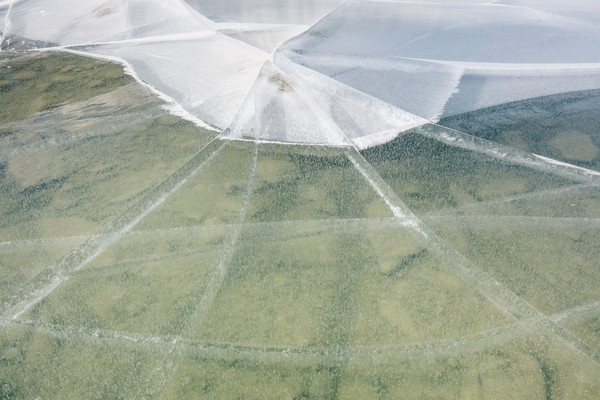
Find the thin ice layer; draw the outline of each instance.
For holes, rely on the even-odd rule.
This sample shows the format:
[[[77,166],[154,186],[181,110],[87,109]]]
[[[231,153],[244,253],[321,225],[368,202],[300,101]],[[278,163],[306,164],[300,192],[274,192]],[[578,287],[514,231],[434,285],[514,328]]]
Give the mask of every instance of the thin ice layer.
[[[436,120],[439,116],[454,114],[515,100],[563,92],[596,88],[600,86],[600,34],[595,25],[558,10],[552,12],[512,6],[378,2],[352,2],[338,8],[303,34],[287,42],[280,48],[296,62],[319,71],[344,83],[427,119]]]
[[[556,315],[552,317],[559,323],[575,335],[579,337],[591,347],[597,351],[600,351],[600,336],[597,332],[597,328],[600,323],[600,301],[596,301],[596,302],[570,310],[567,312]]]
[[[34,277],[54,262],[67,254],[85,240],[87,236],[75,236],[65,238],[10,241],[4,241],[0,242],[0,303],[4,304],[5,302],[14,300],[16,294],[14,289],[22,286],[26,282]]]
[[[265,57],[264,53],[218,33],[210,32],[205,35],[188,39],[174,38],[162,41],[103,44],[85,48],[88,52],[105,55],[127,61],[133,68],[140,79],[151,84],[154,88],[174,99],[186,110],[207,123],[218,128],[226,128],[235,114]]]
[[[456,147],[458,141],[445,141],[443,128],[438,128],[425,140],[413,132],[425,132],[425,128],[418,128],[391,142],[365,151],[365,157],[430,229],[453,248],[541,313],[549,315],[598,301],[600,294],[597,289],[598,253],[598,182],[591,179],[592,185],[579,185],[573,180],[558,176],[560,172],[554,169],[552,164],[528,165],[500,151],[496,154],[483,152],[483,145],[469,149]],[[497,145],[496,150],[506,151]]]
[[[543,190],[554,189],[572,185],[574,181],[551,174],[552,168],[548,167],[545,171],[535,170],[506,160],[500,154],[495,158],[477,151],[456,147],[443,142],[434,137],[425,137],[420,134],[420,127],[390,142],[367,150],[363,152],[365,158],[417,215],[426,212],[473,203],[488,201],[509,196]],[[435,128],[431,135],[443,136],[445,132],[442,128]],[[499,153],[502,149],[493,149]]]
[[[1,77],[15,87],[6,96],[7,100],[23,98],[29,101],[15,112],[24,120],[0,126],[0,161],[1,167],[0,188],[4,196],[0,206],[0,240],[16,240],[87,234],[93,233],[125,211],[149,189],[161,182],[211,139],[214,134],[199,130],[190,124],[166,114],[160,107],[160,103],[136,84],[123,85],[130,81],[118,66],[63,54],[46,53],[14,64]]]
[[[315,25],[303,35],[287,43],[285,47],[291,49],[301,49],[310,54],[352,54],[446,61],[458,61],[468,63],[599,63],[600,44],[595,41],[600,35],[595,27],[559,14],[518,7],[486,5],[380,2],[364,1],[349,3],[337,9]]]
[[[492,3],[496,4],[511,5],[525,7],[541,8],[542,9],[567,11],[575,13],[579,13],[600,14],[600,5],[598,2],[587,0],[572,0],[568,2],[561,0],[497,0]]]
[[[30,104],[17,111],[17,119],[26,118],[0,125],[2,148],[0,155],[0,191],[4,200],[0,203],[0,238],[11,251],[0,257],[0,270],[13,281],[0,289],[1,307],[4,315],[13,315],[64,281],[72,271],[79,269],[97,255],[113,239],[118,240],[119,236],[160,201],[163,189],[168,191],[181,166],[215,136],[161,110],[159,102],[138,85],[133,84],[120,67],[62,53],[47,52],[33,57],[26,56],[19,62],[10,63],[2,73],[10,88],[7,98],[30,99]],[[40,243],[53,243],[56,249],[46,255]],[[29,244],[38,250],[33,252],[20,244]]]
[[[222,33],[269,53],[273,52],[278,45],[291,38],[301,33],[307,29],[309,25],[283,24],[274,24],[230,23],[216,24],[217,30]]]
[[[339,128],[313,100],[288,76],[270,62],[266,62],[263,66],[251,89],[229,129],[225,133],[225,137],[257,139],[269,141],[327,145],[348,145],[347,141]]]
[[[215,151],[206,156],[206,161],[201,164],[201,171],[186,179],[185,183],[162,204],[142,220],[133,230],[164,229],[175,229],[198,226],[233,224],[238,222],[240,211],[242,209],[253,161],[252,151],[253,143],[222,142],[216,141]]]
[[[276,55],[283,55],[301,66],[315,71],[369,96],[380,100],[408,113],[412,113],[422,118],[433,120],[438,118],[447,100],[454,93],[463,73],[463,68],[459,65],[449,65],[417,60],[404,59],[351,53],[343,54],[329,51],[317,54],[306,53],[304,49],[282,47]],[[314,35],[319,37],[318,32]]]
[[[556,396],[576,399],[593,398],[600,390],[597,377],[600,371],[596,362],[586,357],[562,340],[553,336],[547,327],[536,325],[525,327],[514,325],[505,330],[490,331],[488,336],[482,335],[466,341],[446,342],[431,346],[420,346],[397,353],[385,348],[371,354],[353,354],[344,364],[339,379],[339,398],[377,398],[462,399],[480,398],[531,399],[550,399]]]
[[[600,90],[573,92],[552,96],[547,96],[508,103],[442,119],[438,124],[483,138],[559,161],[598,171],[600,171],[600,116],[598,112],[600,108]],[[462,96],[462,91],[457,97]]]
[[[188,339],[257,346],[285,346],[308,349],[344,349],[350,346],[389,346],[393,348],[416,341],[446,340],[500,326],[512,322],[496,306],[478,292],[478,288],[470,287],[453,272],[455,260],[447,258],[441,259],[418,232],[399,224],[394,220],[318,220],[245,225],[231,260],[228,273],[211,309],[204,315],[195,316],[182,335]]]
[[[1,373],[4,378],[3,393],[18,398],[57,398],[75,395],[82,398],[153,397],[161,399],[186,398],[202,393],[215,398],[333,398],[336,393],[342,398],[400,398],[408,393],[416,398],[437,399],[450,395],[454,398],[492,398],[496,396],[539,399],[550,398],[549,393],[561,394],[568,398],[593,399],[598,392],[598,364],[583,355],[542,326],[513,326],[474,338],[476,340],[442,342],[429,346],[416,345],[399,351],[392,351],[388,348],[344,349],[298,352],[286,348],[215,345],[162,338],[30,323],[5,323],[0,334]],[[93,363],[96,372],[82,376],[80,371],[87,371]]]
[[[324,75],[290,61],[285,55],[279,53],[275,61],[282,69],[275,66],[269,62],[265,64],[228,131],[223,135],[233,138],[242,138],[281,142],[340,146],[352,144],[360,149],[391,140],[402,130],[424,124],[426,120],[345,85]]]
[[[68,0],[62,0],[50,3],[44,0],[33,0],[24,2],[16,2],[11,6],[8,29],[6,35],[18,35],[29,39],[40,40],[61,45],[71,45],[165,35],[177,33],[191,33],[209,30],[207,20],[187,7],[180,0],[150,1],[133,0],[127,2],[94,0],[83,2]]]
[[[75,273],[46,297],[22,315],[22,319],[61,325],[151,335],[178,335],[199,303],[210,280],[210,272],[218,264],[225,247],[217,244],[223,240],[224,229],[201,230],[181,229],[131,233],[125,236],[90,266]]]
[[[293,0],[284,2],[279,0],[262,0],[258,1],[238,0],[229,1],[211,0],[185,0],[190,6],[212,20],[218,22],[227,22],[231,21],[238,22],[269,23],[302,24],[311,24],[345,1],[346,0]]]
[[[298,59],[296,53],[280,52],[276,56],[275,61],[278,65],[297,80],[301,86],[315,101],[327,115],[340,129],[348,140],[355,146],[362,149],[391,140],[401,131],[426,123],[425,119],[403,110],[411,108],[407,103],[404,109],[395,107],[377,98],[355,89],[314,70],[305,67],[290,60]],[[394,85],[408,84],[408,82],[387,82]],[[368,86],[367,81],[364,86]]]

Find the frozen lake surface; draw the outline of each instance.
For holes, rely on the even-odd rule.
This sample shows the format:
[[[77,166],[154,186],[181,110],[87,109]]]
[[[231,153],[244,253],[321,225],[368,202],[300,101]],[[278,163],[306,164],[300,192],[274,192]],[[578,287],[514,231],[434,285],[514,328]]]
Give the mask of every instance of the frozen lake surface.
[[[445,2],[358,1],[74,0],[0,0],[0,398],[94,398],[453,399],[596,399],[600,397],[600,5],[593,1],[518,0]]]

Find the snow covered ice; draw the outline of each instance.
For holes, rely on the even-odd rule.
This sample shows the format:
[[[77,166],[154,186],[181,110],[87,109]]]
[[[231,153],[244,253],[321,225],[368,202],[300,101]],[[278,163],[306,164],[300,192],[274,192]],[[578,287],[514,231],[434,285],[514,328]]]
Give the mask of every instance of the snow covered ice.
[[[0,398],[341,398],[460,398],[595,399],[600,397],[600,72],[600,6],[592,0],[404,1],[91,0],[0,0]]]

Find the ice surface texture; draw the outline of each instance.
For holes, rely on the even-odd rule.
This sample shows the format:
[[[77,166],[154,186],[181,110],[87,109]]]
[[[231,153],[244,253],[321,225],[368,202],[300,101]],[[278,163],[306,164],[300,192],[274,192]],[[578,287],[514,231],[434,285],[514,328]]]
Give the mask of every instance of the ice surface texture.
[[[565,92],[599,88],[600,46],[597,24],[562,15],[560,11],[544,11],[519,7],[496,5],[469,5],[379,2],[353,2],[340,7],[299,36],[287,42],[278,50],[295,62],[320,72],[350,86],[424,118],[435,121],[440,117],[457,114],[523,99]]]
[[[468,1],[464,2],[326,1],[98,0],[83,1],[0,0],[0,198],[0,398],[423,398],[566,398],[597,399],[600,395],[600,155],[599,5],[591,1]],[[121,62],[129,76],[117,65],[81,55]]]
[[[160,1],[89,1],[84,3],[64,0],[50,4],[42,0],[3,2],[2,7],[4,44],[22,38],[117,59],[127,63],[139,78],[173,100],[181,110],[220,130],[228,128],[239,110],[242,114],[250,105],[242,105],[244,97],[253,102],[264,74],[259,72],[265,61],[271,60],[294,81],[294,92],[301,97],[323,109],[314,121],[314,107],[294,110],[281,91],[279,112],[301,114],[292,119],[312,119],[314,124],[323,126],[324,133],[308,132],[308,126],[278,116],[287,133],[268,139],[302,143],[327,144],[348,142],[341,135],[328,133],[334,124],[360,149],[390,140],[393,134],[414,126],[416,121],[436,121],[440,118],[523,99],[600,87],[600,36],[595,19],[600,12],[592,2],[577,2],[570,4],[524,1],[460,4],[445,3],[364,1],[294,2],[227,3],[208,1],[193,1],[189,5],[178,0]],[[365,110],[391,129],[354,129],[345,124],[347,112]],[[306,73],[298,74],[294,63],[309,68]],[[288,41],[269,54],[278,44],[304,30],[302,34]],[[314,93],[320,88],[329,95],[329,99]],[[355,89],[353,97],[348,99],[349,88]],[[266,100],[260,107],[270,107]],[[260,138],[262,128],[254,136]]]

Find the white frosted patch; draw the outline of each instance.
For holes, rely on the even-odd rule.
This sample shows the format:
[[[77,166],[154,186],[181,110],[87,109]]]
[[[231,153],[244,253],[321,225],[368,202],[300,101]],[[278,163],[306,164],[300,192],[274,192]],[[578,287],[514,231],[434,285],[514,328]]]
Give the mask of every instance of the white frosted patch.
[[[494,2],[500,5],[509,5],[523,7],[527,7],[554,12],[558,12],[562,15],[572,17],[577,20],[578,25],[585,22],[593,29],[600,25],[600,2],[592,0],[575,0],[571,1],[553,0],[498,0]]]
[[[227,1],[217,0],[187,0],[188,4],[199,12],[212,20],[219,22],[231,22],[277,23],[294,24],[311,24],[328,13],[336,7],[345,2],[345,0],[289,0],[285,1],[277,0],[260,0],[256,1],[240,0],[231,0]]]
[[[8,17],[10,15],[11,7],[11,1],[2,1],[0,4],[0,52],[4,42],[7,30],[10,30],[10,21]]]
[[[254,81],[254,95],[276,99],[278,117],[270,116],[271,129],[262,123],[266,114],[255,118],[271,140],[305,143],[321,142],[324,138],[308,129],[306,122],[321,112],[317,125],[326,120],[359,148],[365,148],[392,138],[399,132],[423,122],[508,102],[541,96],[600,87],[600,32],[593,21],[600,20],[600,6],[581,0],[572,2],[525,0],[419,2],[315,0],[281,2],[277,0],[245,1],[183,0],[92,0],[83,2],[71,0],[0,1],[2,39],[13,37],[34,41],[28,47],[54,45],[92,55],[108,56],[131,67],[134,76],[171,101],[171,111],[219,129],[230,126],[235,115],[245,114],[239,108]],[[302,108],[285,91],[259,92],[268,87],[254,80],[263,63],[272,58],[301,85],[293,92],[304,97]],[[281,63],[282,57],[291,61],[285,69]],[[284,113],[296,115],[276,122]],[[273,108],[265,103],[256,107]]]
[[[178,33],[191,33],[209,29],[207,25],[209,21],[191,10],[179,0],[149,1],[134,0],[125,2],[114,0],[93,0],[87,1],[61,0],[53,2],[42,0],[33,0],[25,2],[17,2],[11,6],[10,29],[7,33],[21,36],[29,39],[40,40],[64,46],[127,39],[138,37],[147,37]]]
[[[458,86],[457,93],[452,96],[445,107],[443,117],[454,115],[505,103],[537,97],[569,92],[596,89],[600,88],[600,68],[580,68],[575,66],[564,69],[504,70],[500,69],[470,69],[466,70]]]
[[[583,0],[571,0],[567,2],[560,0],[498,0],[494,3],[500,4],[543,9],[584,12],[587,13],[600,13],[600,5],[597,1]]]
[[[349,144],[338,127],[298,85],[294,80],[270,62],[266,62],[263,66],[247,97],[241,107],[230,128],[224,133],[224,137],[244,139],[253,139],[269,141],[340,146]]]
[[[526,8],[492,5],[378,2],[349,2],[339,8],[313,26],[307,33],[289,42],[286,47],[290,49],[302,49],[305,53],[316,54],[331,53],[335,54],[364,55],[469,62],[530,63],[598,62],[600,54],[599,32],[597,28],[560,14]]]
[[[309,27],[305,25],[280,25],[258,24],[217,24],[218,31],[233,38],[244,42],[266,52],[270,53],[278,47],[283,42],[301,33]]]
[[[120,36],[127,29],[127,22],[124,10],[119,2],[107,3],[103,1],[95,0],[85,2],[67,1],[57,1],[50,5],[47,1],[35,0],[33,1],[17,3],[12,6],[11,17],[11,28],[8,33],[36,40],[41,40],[57,44],[68,44],[87,43],[98,40],[107,40],[115,36]]]
[[[133,43],[127,44],[117,43],[101,45],[88,48],[89,52],[113,56],[125,60],[132,66],[139,78],[175,100],[190,113],[211,125],[223,129],[229,125],[265,58],[264,54],[247,46],[241,46],[235,41],[217,33],[212,33],[207,37],[191,40],[173,42]]]
[[[309,56],[288,51],[284,53],[293,61],[334,79],[346,85],[420,117],[434,121],[438,119],[447,101],[454,93],[462,75],[463,70],[461,66],[395,58],[332,54]]]
[[[208,124],[222,129],[228,126],[261,65],[268,54],[212,30],[213,23],[191,9],[184,3],[178,0],[156,1],[95,1],[83,2],[64,0],[51,4],[41,0],[33,0],[14,4],[11,9],[9,34],[76,49],[84,53],[108,56],[122,60],[132,68],[139,79],[176,101],[185,110]]]
[[[357,148],[363,149],[389,141],[395,137],[401,132],[419,125],[425,124],[427,120],[393,106],[363,92],[354,89],[315,71],[301,66],[292,62],[281,52],[275,60],[276,64],[298,81],[307,94],[311,96],[319,106]]]
[[[348,3],[340,7],[299,36],[283,44],[278,51],[283,52],[293,61],[413,114],[435,122],[442,116],[452,115],[498,104],[545,95],[598,88],[600,84],[600,30],[587,19],[578,19],[575,11],[584,9],[576,5],[566,11],[491,4],[469,4],[364,1]]]

